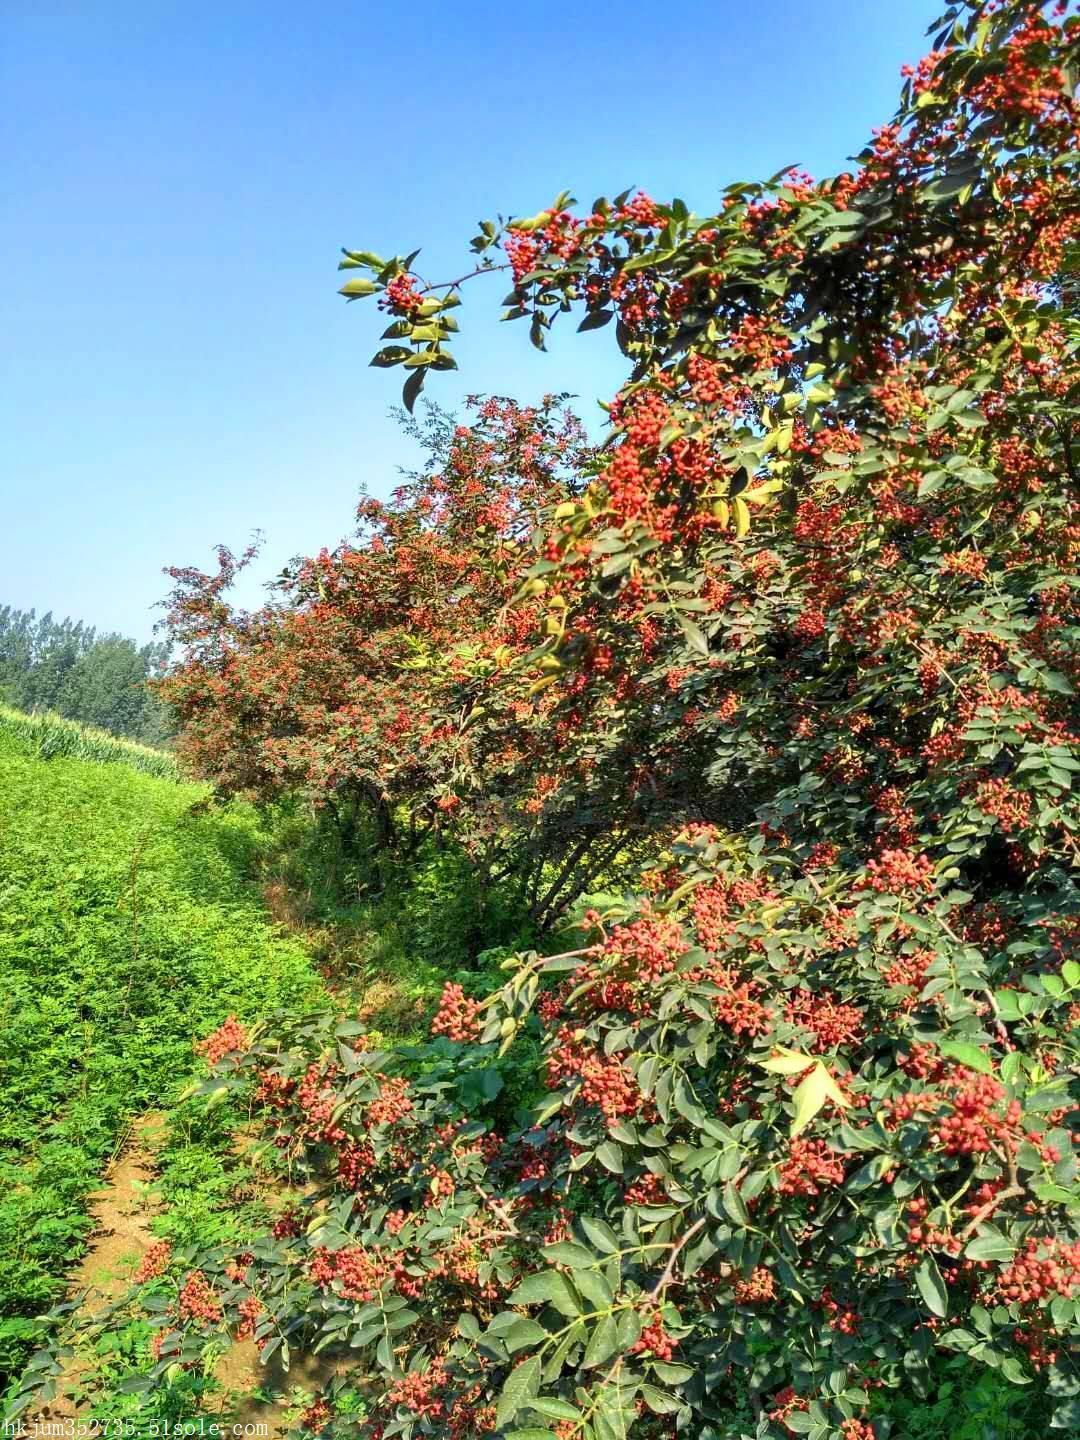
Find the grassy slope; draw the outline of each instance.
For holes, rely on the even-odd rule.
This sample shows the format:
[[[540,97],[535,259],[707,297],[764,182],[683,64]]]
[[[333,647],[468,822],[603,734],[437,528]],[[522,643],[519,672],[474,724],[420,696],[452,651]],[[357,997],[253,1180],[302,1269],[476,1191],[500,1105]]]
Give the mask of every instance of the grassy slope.
[[[191,1072],[191,1042],[232,1012],[245,1019],[320,992],[306,949],[274,931],[251,879],[263,839],[254,816],[238,808],[216,813],[191,813],[203,789],[140,773],[125,766],[68,758],[43,759],[26,739],[0,726],[0,1165],[5,1183],[0,1194],[0,1374],[24,1359],[31,1315],[62,1291],[64,1266],[77,1256],[88,1225],[83,1202],[134,1112],[167,1099]]]

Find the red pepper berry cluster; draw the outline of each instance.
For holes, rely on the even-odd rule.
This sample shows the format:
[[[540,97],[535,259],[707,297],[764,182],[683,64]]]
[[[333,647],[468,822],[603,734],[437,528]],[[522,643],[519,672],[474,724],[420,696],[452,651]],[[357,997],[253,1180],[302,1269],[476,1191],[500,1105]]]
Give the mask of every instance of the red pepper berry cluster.
[[[540,247],[534,233],[510,229],[502,240],[502,246],[512,267],[515,284],[534,269],[540,252]]]
[[[858,1332],[860,1317],[857,1312],[837,1302],[832,1296],[828,1288],[822,1291],[820,1303],[827,1316],[830,1328],[842,1334],[853,1335]]]
[[[314,1400],[312,1404],[302,1412],[299,1422],[300,1426],[313,1434],[318,1435],[326,1428],[332,1417],[332,1410],[326,1399],[321,1397]]]
[[[299,1215],[293,1209],[284,1212],[272,1226],[271,1233],[275,1239],[283,1239],[298,1236],[301,1232],[301,1224]]]
[[[930,1208],[929,1202],[924,1198],[916,1198],[909,1202],[907,1209],[909,1224],[907,1235],[908,1242],[913,1245],[947,1252],[952,1255],[958,1255],[963,1248],[963,1241],[949,1232],[926,1223]]]
[[[398,1209],[387,1214],[384,1223],[386,1231],[392,1235],[398,1235],[408,1222],[409,1216],[404,1210]]]
[[[332,1118],[339,1098],[332,1086],[339,1069],[335,1064],[326,1065],[325,1070],[320,1062],[313,1062],[308,1066],[297,1092],[298,1102],[304,1113],[304,1120],[299,1133],[311,1139],[329,1144],[336,1144],[345,1139],[345,1131]]]
[[[797,1137],[790,1141],[788,1157],[779,1170],[779,1190],[781,1194],[813,1197],[819,1195],[823,1186],[843,1184],[845,1172],[841,1158],[829,1149],[825,1140],[808,1140]]]
[[[1003,1117],[995,1113],[995,1108],[1007,1095],[1006,1088],[991,1076],[979,1074],[959,1081],[944,1082],[943,1088],[950,1092],[952,1112],[938,1119],[932,1132],[934,1141],[949,1155],[968,1155],[990,1152],[994,1141],[1005,1142],[1013,1150],[1016,1143],[1016,1130],[1023,1109],[1018,1101],[1010,1101]]]
[[[980,784],[974,794],[974,803],[983,813],[996,819],[1001,830],[1006,833],[1026,828],[1031,823],[1032,797],[1030,793],[1016,790],[1000,779],[991,779]]]
[[[370,1125],[392,1124],[408,1115],[415,1108],[409,1096],[409,1082],[402,1078],[389,1078],[382,1076],[379,1096],[367,1106],[367,1118]]]
[[[604,955],[627,961],[634,977],[645,982],[654,982],[664,974],[674,970],[679,956],[689,948],[678,922],[674,917],[646,915],[631,924],[615,928],[604,944]]]
[[[195,1052],[203,1056],[211,1066],[217,1065],[227,1054],[245,1051],[248,1043],[245,1028],[235,1017],[230,1015],[220,1027],[210,1035],[195,1044]]]
[[[1029,1237],[1021,1254],[1000,1274],[994,1294],[997,1303],[1030,1304],[1056,1295],[1069,1299],[1080,1286],[1080,1242],[1071,1245],[1055,1238],[1041,1239]]]
[[[219,1323],[224,1315],[219,1298],[202,1271],[196,1270],[190,1273],[179,1295],[178,1302],[179,1319],[200,1325],[208,1323]]]
[[[638,1339],[632,1347],[633,1353],[651,1353],[654,1358],[663,1362],[669,1362],[673,1358],[678,1342],[668,1335],[664,1329],[661,1313],[655,1310],[644,1326]]]
[[[348,1190],[358,1190],[365,1176],[375,1168],[377,1162],[374,1150],[367,1142],[362,1143],[346,1143],[338,1152],[338,1178],[342,1185]]]
[[[400,1406],[417,1416],[440,1417],[444,1410],[444,1400],[440,1392],[446,1385],[446,1376],[443,1362],[435,1360],[426,1372],[412,1371],[390,1385],[387,1391],[387,1401],[391,1404]]]
[[[668,1198],[662,1183],[658,1177],[651,1173],[647,1173],[636,1180],[625,1189],[624,1200],[627,1206],[660,1206],[666,1204]]]
[[[262,1302],[258,1297],[253,1294],[245,1298],[238,1307],[240,1319],[236,1329],[236,1339],[241,1340],[253,1336],[257,1322],[264,1309]]]
[[[168,1241],[163,1240],[152,1243],[144,1254],[133,1277],[134,1284],[141,1284],[160,1277],[167,1269],[171,1259],[171,1247]]]
[[[293,1078],[284,1076],[274,1071],[260,1070],[258,1074],[258,1085],[253,1096],[254,1103],[268,1107],[283,1108],[289,1104],[296,1088],[296,1082]]]
[[[416,277],[405,273],[394,276],[388,283],[379,301],[380,306],[387,310],[409,315],[415,314],[423,303],[422,297],[416,292]]]
[[[444,1169],[437,1169],[432,1172],[430,1180],[428,1204],[432,1206],[438,1205],[441,1201],[452,1199],[456,1191],[456,1182],[450,1172]]]
[[[915,1079],[937,1081],[943,1077],[947,1069],[946,1062],[932,1044],[914,1044],[911,1048],[899,1061],[900,1067],[908,1076]]]
[[[619,210],[615,212],[611,218],[613,223],[619,223],[628,220],[636,225],[649,228],[658,228],[663,222],[656,204],[645,192],[638,192]]]
[[[864,888],[871,888],[875,891],[894,894],[933,890],[933,873],[931,861],[926,855],[912,856],[908,851],[901,849],[886,849],[881,852],[878,858],[867,863],[868,880],[864,884]]]
[[[245,1252],[225,1262],[224,1269],[226,1276],[236,1284],[242,1284],[246,1282],[248,1270],[254,1258],[253,1253]]]
[[[308,1267],[309,1278],[321,1289],[333,1289],[347,1299],[353,1299],[368,1303],[372,1302],[391,1273],[391,1267],[359,1245],[334,1252],[324,1249],[317,1249]]]
[[[786,1423],[788,1418],[793,1412],[799,1411],[804,1412],[809,1409],[809,1398],[797,1395],[792,1386],[787,1386],[774,1396],[772,1402],[774,1408],[767,1412],[770,1420],[782,1425],[789,1434],[798,1433]]]
[[[545,1064],[545,1076],[549,1088],[554,1088],[568,1080],[580,1079],[581,1095],[585,1103],[597,1105],[609,1122],[638,1113],[643,1100],[636,1082],[626,1071],[617,1057],[605,1058],[567,1037],[548,1053]]]
[[[447,983],[444,987],[437,1012],[432,1022],[432,1034],[444,1035],[451,1040],[463,1043],[478,1039],[481,1029],[478,1018],[479,1003],[466,997],[461,986],[453,983]]]
[[[845,1440],[875,1440],[875,1434],[872,1423],[853,1417],[841,1422],[840,1431]]]
[[[842,1003],[830,992],[824,991],[817,993],[802,989],[792,991],[786,1002],[785,1013],[788,1022],[811,1032],[816,1037],[812,1049],[821,1052],[833,1050],[859,1039],[864,1015],[857,1007]]]
[[[737,1303],[750,1305],[767,1303],[775,1298],[775,1284],[773,1274],[765,1266],[756,1266],[748,1279],[738,1279],[734,1287],[734,1297]]]
[[[924,947],[898,957],[893,964],[882,971],[882,978],[887,985],[898,987],[909,987],[918,993],[924,984],[927,970],[934,957],[934,951]],[[902,1002],[904,1009],[912,1008],[919,1002],[917,993]]]

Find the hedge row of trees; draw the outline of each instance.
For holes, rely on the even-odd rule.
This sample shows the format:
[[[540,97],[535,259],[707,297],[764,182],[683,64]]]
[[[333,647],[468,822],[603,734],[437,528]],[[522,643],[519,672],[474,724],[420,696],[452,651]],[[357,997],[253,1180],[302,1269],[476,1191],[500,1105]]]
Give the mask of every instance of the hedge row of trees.
[[[201,1363],[225,1334],[252,1334],[264,1352],[333,1347],[354,1359],[303,1417],[311,1434],[579,1440],[672,1436],[882,1440],[892,1392],[924,1391],[950,1362],[1040,1389],[1049,1427],[1080,1428],[1080,1253],[1075,1152],[1080,1004],[1080,625],[1079,318],[1070,289],[1079,234],[1075,16],[1023,0],[961,0],[944,15],[929,54],[907,75],[900,108],[843,175],[734,184],[713,216],[639,193],[480,227],[472,270],[508,275],[505,319],[527,319],[535,344],[565,315],[613,335],[632,369],[596,452],[556,406],[484,401],[471,424],[439,431],[429,466],[386,505],[365,502],[361,537],[296,565],[258,614],[236,613],[223,596],[238,562],[225,553],[217,575],[178,571],[172,623],[185,658],[164,683],[191,760],[225,791],[304,790],[328,807],[356,806],[392,847],[428,828],[460,839],[491,885],[520,885],[543,921],[600,867],[652,856],[626,903],[592,914],[564,954],[511,961],[506,987],[480,1002],[448,987],[429,1048],[380,1054],[353,1023],[279,1020],[253,1036],[231,1023],[207,1043],[217,1085],[244,1091],[290,1165],[311,1174],[310,1199],[244,1253],[162,1258],[153,1276],[159,1374]],[[373,364],[404,367],[409,408],[428,375],[450,368],[463,282],[432,283],[406,258],[347,252],[347,297],[375,296],[389,324]],[[502,1101],[502,1056],[535,1108],[524,1116]]]
[[[117,633],[101,634],[81,622],[57,621],[50,612],[39,617],[34,610],[22,611],[6,605],[0,608],[0,700],[24,711],[46,710],[149,744],[161,744],[171,735],[172,725],[167,710],[146,684],[164,670],[171,646],[166,640],[138,647],[134,641]]]

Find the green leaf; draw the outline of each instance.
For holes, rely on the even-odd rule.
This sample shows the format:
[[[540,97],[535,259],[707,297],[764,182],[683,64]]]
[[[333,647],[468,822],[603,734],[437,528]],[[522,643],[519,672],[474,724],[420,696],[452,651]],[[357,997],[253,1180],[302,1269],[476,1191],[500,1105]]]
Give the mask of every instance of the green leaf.
[[[771,1073],[790,1075],[801,1073],[817,1062],[812,1057],[784,1050],[766,1060],[757,1062],[762,1068]]]
[[[1000,1076],[1002,1081],[1009,1085],[1014,1084],[1019,1076],[1023,1073],[1024,1059],[1022,1052],[1017,1050],[1011,1052],[1005,1056],[1000,1065]]]
[[[948,1292],[935,1260],[928,1254],[916,1271],[916,1282],[924,1302],[934,1315],[944,1318],[948,1309]]]
[[[402,394],[404,404],[408,412],[412,415],[415,403],[423,387],[425,376],[425,369],[419,369],[405,382]]]
[[[807,1434],[815,1428],[815,1421],[805,1411],[793,1411],[786,1416],[784,1423],[787,1429],[798,1434]]]
[[[544,1248],[543,1253],[545,1260],[566,1265],[574,1269],[588,1267],[598,1263],[600,1258],[583,1246],[573,1242],[560,1242]]]
[[[574,1406],[563,1400],[553,1397],[536,1397],[528,1403],[531,1409],[549,1418],[577,1421],[580,1417],[580,1411]]]
[[[993,1074],[993,1065],[987,1056],[973,1044],[951,1041],[944,1041],[939,1044],[940,1052],[965,1067],[980,1073],[989,1075]]]
[[[595,1152],[596,1159],[611,1173],[620,1174],[624,1171],[622,1147],[611,1141],[607,1141],[598,1146]]]
[[[702,629],[685,614],[681,612],[676,612],[679,624],[692,650],[703,657],[709,657],[709,644],[706,636]]]
[[[1002,1373],[1011,1383],[1019,1385],[1027,1385],[1033,1383],[1033,1377],[1026,1373],[1018,1359],[1012,1356],[1008,1356],[1004,1360],[1001,1367]]]
[[[944,470],[939,469],[925,473],[920,480],[917,489],[917,498],[923,498],[934,493],[942,487],[948,477],[948,473]]]
[[[591,1332],[582,1363],[584,1368],[593,1368],[611,1358],[619,1348],[617,1327],[615,1317],[609,1313],[602,1318],[600,1322]]]
[[[740,1226],[744,1227],[750,1224],[750,1216],[744,1201],[733,1183],[729,1182],[724,1188],[722,1202],[724,1209],[732,1220]]]
[[[528,1346],[541,1344],[549,1338],[549,1332],[535,1321],[525,1316],[510,1314],[510,1323],[497,1327],[493,1321],[489,1328],[489,1333],[496,1335],[509,1352],[513,1353]]]
[[[564,1316],[571,1319],[581,1313],[581,1306],[572,1286],[566,1277],[558,1271],[548,1270],[525,1277],[509,1296],[506,1303],[515,1306],[549,1303]]]
[[[362,267],[377,270],[385,269],[387,262],[372,251],[353,251],[342,248],[342,254],[347,258],[340,262],[337,268],[344,269]]]
[[[651,1386],[646,1384],[641,1387],[641,1397],[650,1410],[657,1414],[667,1414],[674,1413],[683,1408],[685,1402]]]
[[[340,288],[338,293],[352,299],[369,295],[376,292],[379,288],[371,279],[357,278],[347,282]],[[339,264],[339,269],[347,267]]]
[[[797,1136],[811,1123],[823,1106],[828,1096],[828,1076],[823,1066],[816,1063],[794,1091],[795,1114],[790,1130],[791,1136]]]
[[[502,1428],[530,1398],[536,1394],[539,1388],[542,1367],[540,1357],[534,1354],[515,1368],[508,1378],[499,1399],[496,1411],[496,1426]]]
[[[973,1260],[1004,1261],[1011,1259],[1015,1251],[1013,1244],[1003,1235],[998,1233],[980,1235],[969,1242],[964,1251],[966,1257]]]
[[[884,1175],[895,1166],[896,1162],[892,1157],[886,1154],[877,1154],[848,1178],[845,1188],[849,1191],[860,1191],[867,1188],[881,1180]]]
[[[372,367],[384,368],[403,363],[413,353],[405,346],[387,346],[377,352],[370,362]]]
[[[694,1376],[695,1370],[689,1366],[653,1360],[652,1365],[653,1372],[667,1383],[677,1385],[684,1384]]]
[[[614,1298],[613,1289],[600,1271],[582,1269],[575,1272],[575,1282],[584,1299],[598,1310],[604,1310],[612,1305]]]
[[[620,1245],[614,1230],[604,1221],[593,1217],[581,1217],[579,1222],[586,1235],[596,1248],[602,1252],[610,1254],[618,1252]]]
[[[847,210],[835,210],[820,217],[815,223],[813,227],[815,231],[838,228],[843,229],[850,229],[861,225],[866,219],[865,215],[858,209],[852,208]]]

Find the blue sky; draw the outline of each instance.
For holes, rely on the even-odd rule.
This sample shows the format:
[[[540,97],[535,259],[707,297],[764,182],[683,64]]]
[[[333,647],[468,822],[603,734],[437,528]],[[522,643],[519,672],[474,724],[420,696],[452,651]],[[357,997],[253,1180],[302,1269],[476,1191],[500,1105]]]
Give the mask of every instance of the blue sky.
[[[422,244],[421,270],[434,279],[456,274],[479,217],[535,212],[566,186],[585,203],[633,184],[708,213],[725,185],[798,163],[818,175],[833,172],[894,109],[901,62],[917,59],[943,0],[771,0],[693,0],[665,9],[613,0],[497,5],[468,0],[373,6],[288,0],[5,0],[0,25],[0,91],[8,107],[0,137],[0,244],[6,308],[0,379],[0,601],[72,616],[148,640],[170,563],[210,565],[217,541],[241,549],[256,527],[266,532],[265,556],[239,596],[247,604],[292,555],[332,545],[348,531],[360,485],[384,495],[412,454],[389,415],[401,375],[368,368],[380,319],[371,305],[347,306],[335,293],[340,245],[402,253]],[[532,398],[563,387],[579,394],[583,414],[616,389],[622,374],[609,333],[557,336],[547,357],[531,351],[523,327],[497,323],[498,279],[477,283],[461,314],[460,374],[438,376],[430,391],[446,405],[475,390]]]

